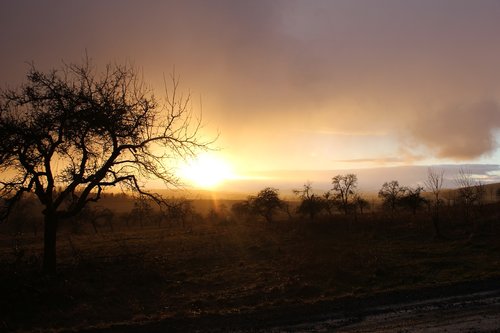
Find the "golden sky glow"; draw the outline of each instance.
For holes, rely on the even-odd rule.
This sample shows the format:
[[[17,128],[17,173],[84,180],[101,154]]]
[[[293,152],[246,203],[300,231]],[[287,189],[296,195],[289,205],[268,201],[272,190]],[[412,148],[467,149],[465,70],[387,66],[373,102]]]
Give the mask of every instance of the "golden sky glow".
[[[190,185],[200,188],[208,189],[212,189],[222,185],[225,181],[235,179],[237,178],[229,161],[225,160],[214,152],[207,152],[199,155],[194,159],[185,162],[179,169],[179,174],[182,179]]]
[[[465,0],[377,1],[358,0],[274,1],[261,0],[117,1],[26,1],[5,1],[0,4],[0,42],[2,46],[0,73],[2,84],[14,85],[21,81],[27,68],[26,63],[32,61],[43,69],[58,67],[61,61],[78,63],[86,52],[99,64],[117,61],[130,61],[143,70],[145,78],[161,96],[164,75],[175,69],[181,77],[181,85],[203,103],[204,130],[209,137],[220,131],[217,144],[234,173],[243,177],[265,179],[277,170],[336,170],[437,165],[490,165],[486,169],[478,166],[479,173],[492,181],[498,180],[500,122],[500,2],[492,0],[472,1]],[[207,176],[194,177],[212,166],[191,172],[189,178],[200,187]],[[308,179],[302,173],[296,187]],[[220,179],[220,186],[232,182]],[[216,179],[215,171],[206,171]],[[389,181],[372,176],[378,182]]]

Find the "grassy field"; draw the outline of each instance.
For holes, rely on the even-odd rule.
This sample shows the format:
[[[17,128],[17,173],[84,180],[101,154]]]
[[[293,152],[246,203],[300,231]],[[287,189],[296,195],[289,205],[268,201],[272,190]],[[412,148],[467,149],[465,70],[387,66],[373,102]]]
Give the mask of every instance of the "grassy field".
[[[69,328],[105,327],[114,323],[132,323],[179,318],[195,318],[200,316],[245,313],[294,305],[333,301],[342,297],[361,297],[380,292],[428,287],[500,276],[500,210],[498,204],[488,207],[489,213],[479,218],[480,231],[470,238],[462,225],[450,216],[442,226],[448,239],[435,240],[430,220],[424,211],[417,216],[407,215],[391,218],[379,213],[370,213],[354,218],[338,215],[332,218],[313,222],[297,219],[267,223],[258,219],[202,219],[183,225],[172,225],[117,228],[113,231],[72,233],[67,230],[60,233],[58,241],[59,269],[57,276],[50,278],[40,276],[41,238],[30,233],[16,235],[5,233],[0,237],[0,331],[33,331]]]

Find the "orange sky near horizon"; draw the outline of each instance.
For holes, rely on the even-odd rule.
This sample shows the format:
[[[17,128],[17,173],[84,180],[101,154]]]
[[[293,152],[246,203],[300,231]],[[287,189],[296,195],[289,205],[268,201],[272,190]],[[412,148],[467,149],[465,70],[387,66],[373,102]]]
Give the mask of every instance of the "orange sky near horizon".
[[[12,86],[22,81],[30,61],[43,69],[58,68],[62,62],[80,62],[86,51],[96,64],[129,61],[143,71],[145,80],[153,86],[160,97],[163,90],[163,77],[175,70],[181,77],[181,89],[188,91],[203,105],[204,135],[211,137],[220,133],[215,154],[220,163],[213,175],[226,167],[228,189],[236,182],[255,182],[262,186],[271,177],[277,178],[286,171],[299,171],[291,182],[301,186],[310,170],[309,180],[326,170],[344,171],[400,167],[412,175],[411,167],[468,165],[477,175],[492,182],[500,180],[500,28],[500,2],[451,0],[433,1],[359,0],[319,1],[236,1],[232,0],[146,1],[137,2],[109,1],[45,1],[24,0],[0,3],[0,43],[5,46],[0,57],[0,84]],[[386,181],[391,172],[377,174],[366,173],[366,184]],[[195,113],[200,104],[194,103]]]

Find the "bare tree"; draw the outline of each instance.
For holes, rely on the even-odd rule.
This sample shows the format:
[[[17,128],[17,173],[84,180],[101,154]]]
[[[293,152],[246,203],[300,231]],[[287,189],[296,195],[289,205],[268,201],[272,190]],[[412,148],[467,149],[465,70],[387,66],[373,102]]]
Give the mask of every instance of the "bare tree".
[[[171,198],[165,212],[162,212],[158,222],[160,226],[162,216],[167,218],[169,220],[177,222],[180,222],[182,227],[185,227],[189,216],[192,218],[195,212],[192,201],[185,198]]]
[[[332,217],[333,215],[333,210],[336,206],[340,206],[338,205],[338,201],[335,196],[336,195],[333,195],[331,191],[327,191],[325,192],[324,192],[321,199],[322,199],[324,208],[329,216]]]
[[[472,216],[473,211],[473,207],[482,203],[483,198],[485,194],[485,189],[484,184],[480,181],[475,179],[472,174],[470,170],[466,170],[461,168],[458,175],[455,180],[458,187],[458,201],[461,205],[464,211],[463,215],[466,223],[472,223],[473,231],[471,232],[471,236],[476,232],[477,226]]]
[[[98,206],[93,207],[90,205],[86,205],[75,217],[72,224],[72,228],[73,232],[79,232],[81,227],[86,223],[90,223],[92,226],[95,234],[99,233],[98,226],[100,221],[104,222],[108,227],[110,231],[114,231],[112,220],[114,216],[114,214],[110,209]]]
[[[354,203],[357,209],[359,209],[360,213],[363,214],[364,210],[370,208],[370,202],[358,194],[356,194],[354,199]]]
[[[200,139],[201,118],[193,114],[190,95],[179,94],[179,78],[172,74],[172,86],[165,89],[165,101],[157,100],[138,72],[128,65],[109,65],[99,72],[88,59],[82,64],[64,64],[61,69],[43,73],[32,65],[27,74],[27,82],[16,89],[5,89],[0,92],[0,171],[2,175],[0,190],[2,201],[2,217],[6,217],[16,202],[27,192],[33,192],[44,207],[44,247],[43,270],[49,274],[56,270],[56,238],[59,221],[75,216],[90,202],[98,201],[106,187],[120,186],[160,203],[166,202],[161,196],[145,189],[146,180],[160,179],[168,186],[175,186],[180,183],[174,172],[173,161],[197,154],[200,150],[207,149],[211,142]]]
[[[406,186],[402,188],[402,194],[399,200],[399,205],[411,211],[414,216],[417,212],[427,201],[421,194],[424,188],[420,186],[414,187]]]
[[[311,183],[307,182],[309,183],[304,184],[302,190],[293,190],[294,194],[298,196],[301,200],[301,202],[297,209],[298,213],[304,215],[308,215],[312,222],[318,214],[325,208],[325,200],[321,197],[313,193]]]
[[[357,176],[354,174],[348,174],[344,175],[338,175],[332,178],[332,190],[334,193],[335,197],[339,200],[341,207],[345,214],[349,214],[349,208],[351,207],[356,194],[357,184]]]
[[[394,181],[386,182],[384,183],[379,191],[378,195],[383,201],[383,206],[390,208],[393,213],[396,209],[399,202],[405,191],[405,188],[400,186],[398,181],[392,180]]]
[[[439,171],[429,168],[427,174],[427,178],[424,183],[426,190],[432,193],[433,198],[431,203],[432,205],[432,219],[436,238],[442,238],[443,236],[440,227],[440,208],[442,205],[442,200],[440,197],[444,180],[444,170]]]
[[[276,210],[284,208],[284,203],[279,197],[279,193],[278,189],[267,187],[259,192],[256,197],[250,197],[248,201],[252,211],[253,212],[265,218],[267,222],[273,222],[273,217],[276,212]]]
[[[151,222],[153,218],[153,208],[151,205],[151,201],[149,198],[141,197],[137,200],[135,200],[133,207],[129,214],[131,215],[129,220],[134,221],[138,221],[141,228],[143,228],[145,223]]]
[[[237,217],[248,217],[251,213],[250,201],[246,200],[244,201],[234,203],[231,207],[231,213]]]

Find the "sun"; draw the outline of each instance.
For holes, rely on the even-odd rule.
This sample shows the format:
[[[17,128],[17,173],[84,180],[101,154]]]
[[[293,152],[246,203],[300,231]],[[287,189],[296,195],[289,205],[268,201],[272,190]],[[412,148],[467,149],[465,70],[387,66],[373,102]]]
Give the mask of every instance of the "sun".
[[[203,188],[214,188],[221,184],[225,181],[234,178],[234,173],[229,162],[221,157],[216,155],[213,153],[204,153],[199,155],[194,159],[185,163],[185,164],[180,167],[180,177],[196,187]]]

